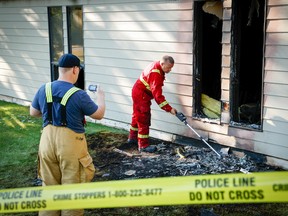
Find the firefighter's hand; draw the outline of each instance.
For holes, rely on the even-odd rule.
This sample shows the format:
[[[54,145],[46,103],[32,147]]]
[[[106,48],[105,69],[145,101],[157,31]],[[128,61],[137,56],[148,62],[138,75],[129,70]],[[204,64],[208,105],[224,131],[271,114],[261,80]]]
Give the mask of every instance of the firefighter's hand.
[[[103,118],[105,113],[106,108],[105,101],[105,94],[103,90],[98,86],[97,93],[97,97],[96,104],[98,105],[98,109],[91,115],[90,116],[91,118],[99,120]]]
[[[100,88],[98,88],[97,93],[97,102],[96,103],[98,104],[98,108],[100,105],[101,107],[105,107],[105,95],[104,91]]]
[[[97,93],[97,97],[101,99],[99,100],[104,100],[105,98],[105,94],[103,90],[101,89],[103,88],[98,87]]]
[[[172,115],[176,115],[177,114],[177,110],[174,108],[172,108],[170,112]]]

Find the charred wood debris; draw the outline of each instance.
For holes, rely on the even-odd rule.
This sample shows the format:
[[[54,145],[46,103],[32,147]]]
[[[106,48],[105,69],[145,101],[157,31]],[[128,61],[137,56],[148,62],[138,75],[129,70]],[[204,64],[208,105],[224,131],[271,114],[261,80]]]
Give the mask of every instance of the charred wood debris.
[[[224,147],[216,150],[221,154],[221,158],[205,145],[199,145],[199,139],[189,145],[182,145],[150,138],[150,143],[157,146],[157,151],[154,153],[139,153],[136,145],[126,144],[127,135],[103,132],[98,133],[87,135],[87,141],[89,149],[96,171],[93,182],[101,181],[120,180],[176,176],[184,176],[232,173],[243,173],[247,174],[255,172],[270,172],[285,170],[279,167],[269,165],[265,163],[265,157],[261,155],[253,153],[237,152],[237,155],[228,147]],[[42,181],[37,176],[32,183],[33,186],[42,186]]]
[[[235,173],[247,173],[273,171],[283,170],[280,168],[265,164],[265,158],[260,155],[251,153],[251,155],[241,152],[238,154],[234,154],[229,147],[220,148],[219,151],[222,157],[220,159],[213,151],[207,147],[202,147],[190,145],[181,145],[154,139],[150,139],[150,143],[157,146],[157,152],[153,153],[139,153],[136,146],[131,145],[127,143],[117,144],[92,142],[89,148],[96,153],[92,155],[97,172],[93,181],[114,180],[149,178],[175,176],[186,176],[212,174]],[[92,136],[87,140],[93,141]],[[120,140],[122,135],[117,135]],[[121,138],[126,139],[126,134]]]

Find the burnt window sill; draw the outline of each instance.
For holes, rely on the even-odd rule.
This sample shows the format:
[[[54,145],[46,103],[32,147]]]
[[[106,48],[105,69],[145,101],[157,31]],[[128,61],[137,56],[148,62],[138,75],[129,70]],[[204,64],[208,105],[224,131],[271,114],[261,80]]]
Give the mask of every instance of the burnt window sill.
[[[242,129],[248,130],[259,131],[257,132],[261,131],[262,133],[262,126],[258,124],[250,124],[237,122],[231,121],[229,125],[229,127],[239,128]]]

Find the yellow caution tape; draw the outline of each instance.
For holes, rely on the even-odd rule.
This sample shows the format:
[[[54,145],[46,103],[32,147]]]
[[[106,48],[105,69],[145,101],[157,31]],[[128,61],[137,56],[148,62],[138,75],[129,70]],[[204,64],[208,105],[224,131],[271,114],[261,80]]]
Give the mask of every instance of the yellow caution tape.
[[[244,203],[255,203],[288,202],[288,171],[278,172],[266,172],[247,174],[240,173],[234,174],[208,175],[177,177],[170,177],[130,180],[112,181],[52,186],[10,189],[0,190],[0,213],[23,212],[45,210],[106,208],[117,207],[147,206],[195,204]]]

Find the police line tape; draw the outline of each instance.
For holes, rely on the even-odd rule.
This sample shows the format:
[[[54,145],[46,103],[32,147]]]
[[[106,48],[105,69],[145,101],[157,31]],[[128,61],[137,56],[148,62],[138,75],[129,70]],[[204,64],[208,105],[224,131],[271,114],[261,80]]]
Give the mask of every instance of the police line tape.
[[[241,173],[233,174],[201,175],[197,176],[169,177],[129,180],[108,181],[78,184],[63,185],[40,187],[21,188],[0,190],[0,213],[24,212],[44,210],[77,209],[107,208],[116,207],[149,206],[188,204],[209,204],[232,203],[257,203],[288,202],[288,171],[278,171],[276,172],[265,172],[246,174]]]

